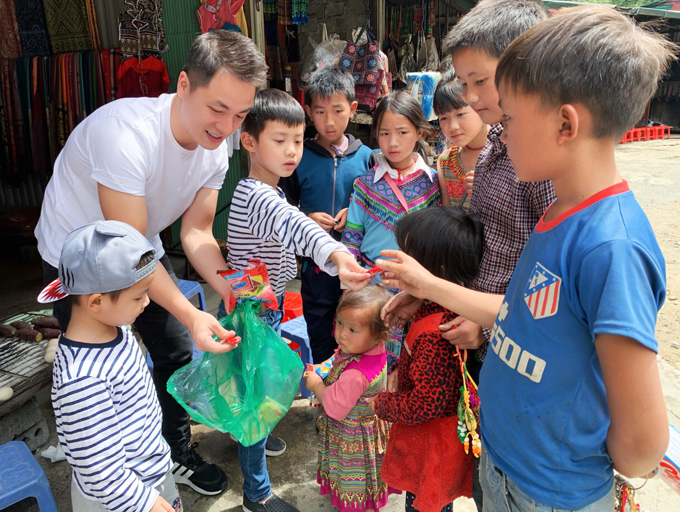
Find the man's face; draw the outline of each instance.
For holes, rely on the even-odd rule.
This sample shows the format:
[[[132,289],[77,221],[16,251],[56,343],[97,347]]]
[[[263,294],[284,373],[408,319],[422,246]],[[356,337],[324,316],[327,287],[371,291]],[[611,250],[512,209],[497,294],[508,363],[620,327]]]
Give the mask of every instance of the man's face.
[[[470,48],[466,48],[455,53],[452,59],[453,66],[460,82],[463,87],[466,102],[470,105],[486,124],[495,124],[501,121],[503,113],[498,103],[498,92],[495,85],[495,75],[498,59],[492,56],[485,51]]]
[[[179,133],[173,128],[173,133],[180,144],[187,149],[193,149],[196,144],[208,150],[215,150],[228,137],[239,128],[252,105],[257,90],[253,84],[242,81],[225,71],[220,71],[212,79],[207,86],[191,88],[188,77],[183,71],[178,82],[178,95],[182,100],[180,115],[181,123]]]
[[[328,97],[324,98],[317,96],[313,98],[310,106],[306,106],[305,108],[319,135],[320,143],[338,145],[343,141],[344,134],[350,119],[356,109],[357,105],[356,101],[350,104],[345,95],[341,93],[336,93]]]

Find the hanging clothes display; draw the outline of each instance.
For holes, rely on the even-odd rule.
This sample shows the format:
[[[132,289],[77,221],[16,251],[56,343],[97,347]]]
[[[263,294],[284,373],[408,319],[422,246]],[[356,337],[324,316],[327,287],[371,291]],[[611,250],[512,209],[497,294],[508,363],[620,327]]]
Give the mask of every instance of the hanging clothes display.
[[[87,13],[89,31],[91,35],[92,39],[92,46],[94,50],[101,50],[101,44],[99,35],[99,31],[97,23],[95,7],[94,0],[85,0],[86,11]]]
[[[92,37],[90,33],[86,6],[84,0],[43,0],[46,21],[52,53],[74,52],[92,49]]]
[[[150,56],[140,62],[135,59],[128,59],[119,67],[118,72],[119,85],[118,92],[118,98],[135,97],[157,97],[167,92],[170,82],[166,66],[164,62],[152,56]]]
[[[5,59],[17,58],[21,56],[21,47],[14,3],[12,0],[0,0],[0,58]]]
[[[236,15],[243,5],[245,0],[205,0],[196,12],[202,34],[211,30],[221,29],[227,23],[238,26]]]
[[[278,18],[278,4],[277,0],[262,0],[263,12],[264,20],[265,22],[270,21],[276,21]]]
[[[278,0],[278,20],[279,24],[285,26],[293,24],[293,17],[292,13],[293,9],[292,6],[293,0]]]
[[[162,22],[162,8],[159,0],[125,0],[119,15],[120,37],[120,51],[123,59],[134,57],[140,59],[150,54],[159,54],[167,51],[168,47]]]
[[[117,70],[120,59],[118,50],[103,50],[99,52],[91,51],[5,60],[0,60],[0,175],[5,182],[19,184],[28,173],[45,179],[49,177],[54,162],[72,130],[88,115],[100,106],[114,98],[117,81]]]
[[[22,56],[26,57],[30,57],[38,55],[48,55],[50,52],[50,47],[44,10],[42,1],[15,1],[14,3],[18,28],[22,51]]]
[[[303,25],[308,23],[309,0],[292,0],[292,23],[296,25]]]

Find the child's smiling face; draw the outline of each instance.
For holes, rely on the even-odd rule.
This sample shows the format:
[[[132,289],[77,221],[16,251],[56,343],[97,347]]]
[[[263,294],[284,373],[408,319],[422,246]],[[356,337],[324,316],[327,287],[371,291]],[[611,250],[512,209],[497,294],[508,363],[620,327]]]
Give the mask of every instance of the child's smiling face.
[[[371,312],[365,309],[353,308],[347,308],[338,312],[336,316],[335,335],[335,339],[344,354],[362,354],[376,347],[381,342],[372,334],[368,320]]]
[[[495,124],[501,121],[503,113],[499,105],[498,91],[495,85],[495,74],[498,60],[485,51],[471,48],[466,48],[456,52],[452,58],[452,62],[458,78],[464,90],[465,100],[486,124]]]

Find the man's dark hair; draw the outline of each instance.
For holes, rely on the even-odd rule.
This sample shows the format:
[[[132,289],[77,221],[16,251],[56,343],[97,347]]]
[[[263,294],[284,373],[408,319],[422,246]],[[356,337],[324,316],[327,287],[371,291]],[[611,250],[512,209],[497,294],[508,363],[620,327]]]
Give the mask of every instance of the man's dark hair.
[[[475,216],[467,214],[461,207],[443,207],[429,208],[411,213],[402,218],[396,225],[396,237],[399,249],[415,259],[435,276],[457,284],[462,284],[469,287],[478,273],[484,249],[483,223]]]
[[[328,98],[334,94],[339,93],[343,94],[351,105],[355,100],[355,83],[351,74],[347,71],[337,66],[326,66],[315,71],[311,76],[305,89],[305,104],[311,106],[314,97]]]
[[[267,89],[258,92],[255,98],[251,109],[244,120],[241,128],[244,133],[248,133],[257,140],[268,122],[273,121],[278,121],[289,127],[294,127],[306,124],[304,111],[298,102],[290,95],[282,91],[275,89]]]
[[[236,32],[224,30],[214,30],[198,36],[191,46],[183,68],[189,78],[190,88],[206,87],[217,73],[221,71],[226,71],[240,80],[255,85],[258,90],[266,86],[267,65],[264,57],[252,40]]]
[[[441,116],[469,105],[464,100],[464,92],[462,86],[456,77],[454,72],[448,72],[437,85],[433,99],[433,104],[434,110],[437,116]]]
[[[149,264],[154,261],[155,257],[154,251],[150,251],[143,254],[139,262],[136,266],[136,270],[141,270]],[[80,304],[80,299],[81,295],[68,295],[67,297],[68,301],[71,306],[76,306]],[[111,300],[114,304],[117,302],[121,294],[125,289],[120,290],[116,290],[108,293]]]
[[[610,7],[593,5],[561,9],[558,14],[527,31],[509,46],[499,61],[496,73],[496,85],[504,84],[513,91],[538,96],[546,107],[556,107],[566,104],[581,104],[587,108],[593,119],[593,138],[618,138],[639,120],[678,48],[658,34],[641,28],[634,21]]]
[[[532,0],[482,0],[453,27],[442,43],[444,54],[454,54],[458,51],[468,48],[485,51],[493,57],[499,58],[510,43],[531,27],[548,18],[549,14],[541,2]],[[581,60],[586,57],[581,56]]]

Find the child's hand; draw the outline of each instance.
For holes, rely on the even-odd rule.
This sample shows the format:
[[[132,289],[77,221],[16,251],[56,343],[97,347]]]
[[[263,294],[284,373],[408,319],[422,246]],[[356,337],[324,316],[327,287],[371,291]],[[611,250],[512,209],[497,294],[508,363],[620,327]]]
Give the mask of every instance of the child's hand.
[[[385,286],[401,289],[416,297],[423,298],[427,298],[428,294],[436,285],[437,279],[432,274],[413,258],[401,251],[389,250],[385,250],[381,252],[381,256],[388,259],[379,259],[374,263],[385,271],[385,277],[381,280]]]
[[[405,326],[414,316],[423,303],[423,300],[415,297],[405,292],[401,292],[394,296],[386,303],[381,312],[381,318],[390,329],[404,328]]]
[[[396,392],[398,383],[398,368],[395,368],[389,376],[388,375],[387,382],[387,386],[386,388],[388,392],[392,393]]]
[[[163,497],[159,496],[149,512],[174,512],[172,507]]]
[[[336,224],[334,228],[336,231],[341,232],[343,231],[346,224],[348,209],[349,208],[344,208],[337,214],[335,218]]]
[[[336,251],[330,255],[330,259],[338,266],[338,275],[343,285],[354,291],[359,291],[368,284],[372,277],[366,270],[361,267],[349,252],[341,251]]]
[[[308,370],[304,372],[303,377],[305,380],[305,385],[308,390],[312,391],[318,384],[323,382],[322,378],[313,370]]]
[[[367,404],[371,410],[375,413],[375,402],[377,398],[377,396],[375,396],[368,399],[367,400]]]
[[[471,196],[473,188],[474,178],[474,171],[469,171],[466,175],[463,181],[463,182],[468,193],[468,196]]]
[[[329,233],[336,225],[335,219],[330,215],[324,212],[314,212],[309,214],[309,218],[316,222],[325,231]]]
[[[476,349],[484,343],[485,339],[483,335],[481,326],[460,316],[453,320],[439,326],[443,338],[449,341],[452,345],[456,345],[461,349]]]

